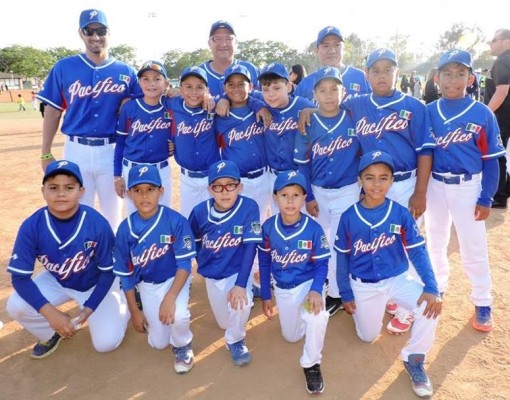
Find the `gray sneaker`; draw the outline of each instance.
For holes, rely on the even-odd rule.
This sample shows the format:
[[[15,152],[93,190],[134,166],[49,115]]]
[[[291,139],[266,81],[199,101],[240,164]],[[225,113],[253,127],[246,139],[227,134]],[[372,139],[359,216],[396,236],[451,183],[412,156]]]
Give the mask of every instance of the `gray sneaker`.
[[[54,333],[54,335],[47,341],[38,341],[32,350],[31,357],[35,359],[41,359],[46,357],[53,353],[57,349],[60,342],[62,338],[58,333]]]

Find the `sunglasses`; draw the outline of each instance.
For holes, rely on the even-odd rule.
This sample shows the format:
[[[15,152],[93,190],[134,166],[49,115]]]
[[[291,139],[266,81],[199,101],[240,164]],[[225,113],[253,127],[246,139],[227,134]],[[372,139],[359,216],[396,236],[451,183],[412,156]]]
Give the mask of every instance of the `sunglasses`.
[[[221,193],[224,191],[231,192],[235,190],[236,190],[240,183],[228,183],[230,184],[222,185],[218,184],[212,185],[211,186],[212,191],[216,193]]]
[[[155,71],[160,72],[164,69],[160,66],[160,65],[152,63],[145,63],[142,67],[141,69],[145,69],[148,68]]]
[[[108,28],[104,27],[93,28],[88,26],[82,29],[82,31],[83,35],[89,37],[94,35],[95,34],[100,37],[106,36],[106,35],[108,32]]]

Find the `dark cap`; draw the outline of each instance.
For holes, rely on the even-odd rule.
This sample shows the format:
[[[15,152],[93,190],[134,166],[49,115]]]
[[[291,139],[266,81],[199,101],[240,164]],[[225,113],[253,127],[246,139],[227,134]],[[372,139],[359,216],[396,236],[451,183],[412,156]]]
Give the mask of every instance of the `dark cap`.
[[[226,29],[231,32],[232,35],[235,35],[235,32],[232,25],[228,22],[224,20],[220,20],[213,23],[210,30],[210,37],[213,36],[214,32],[219,29],[224,28],[222,29]]]
[[[59,160],[51,163],[47,166],[45,172],[42,183],[44,184],[48,178],[61,174],[69,174],[75,177],[78,182],[79,182],[80,186],[83,186],[83,181],[81,173],[78,165],[70,161],[64,160]]]

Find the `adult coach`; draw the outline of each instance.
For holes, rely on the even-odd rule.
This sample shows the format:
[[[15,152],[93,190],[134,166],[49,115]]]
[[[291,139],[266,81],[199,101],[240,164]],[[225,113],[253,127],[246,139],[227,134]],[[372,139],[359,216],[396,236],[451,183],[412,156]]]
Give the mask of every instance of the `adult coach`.
[[[220,20],[213,23],[211,27],[208,43],[212,53],[213,59],[199,65],[206,71],[209,90],[212,96],[217,96],[223,94],[224,74],[228,67],[235,64],[239,64],[244,66],[249,70],[251,81],[256,86],[259,72],[257,67],[250,62],[236,59],[234,57],[238,44],[237,38],[234,30],[232,24],[224,20]]]
[[[339,29],[333,26],[329,26],[322,29],[318,34],[316,45],[315,53],[322,67],[325,66],[330,66],[338,68],[341,73],[341,77],[345,90],[346,97],[359,95],[372,92],[363,71],[355,67],[346,65],[342,63],[343,57],[345,53],[345,44],[343,36]],[[313,100],[313,91],[317,70],[303,79],[294,92],[294,95],[303,97]]]
[[[507,148],[510,135],[510,98],[509,94],[510,82],[510,29],[500,29],[495,32],[494,38],[489,42],[491,55],[498,57],[495,61],[485,82],[485,95],[484,100],[488,107],[495,113],[500,129],[500,133],[504,148]],[[493,208],[507,208],[507,202],[509,195],[508,185],[509,187],[508,160],[505,156],[499,158],[500,177],[497,191],[494,197]]]
[[[47,104],[44,118],[41,163],[44,172],[47,165],[55,159],[51,152],[52,143],[59,126],[60,119],[65,110],[61,131],[66,135],[64,150],[64,158],[79,164],[86,190],[80,202],[94,208],[95,192],[98,194],[101,212],[115,231],[120,222],[122,207],[121,199],[115,194],[113,172],[113,160],[118,111],[122,101],[130,96],[138,86],[135,72],[133,68],[109,56],[108,50],[109,30],[105,14],[101,10],[90,9],[82,12],[79,21],[79,34],[85,45],[85,52],[59,60],[52,69],[41,91],[37,96],[39,100]]]

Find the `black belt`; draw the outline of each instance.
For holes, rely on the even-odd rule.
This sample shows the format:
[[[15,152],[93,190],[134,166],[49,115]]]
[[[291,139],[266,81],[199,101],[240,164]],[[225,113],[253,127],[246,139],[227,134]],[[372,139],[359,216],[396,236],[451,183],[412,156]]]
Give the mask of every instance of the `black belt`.
[[[280,288],[281,289],[291,289],[299,286],[304,282],[302,282],[298,284],[293,283],[291,284],[279,283],[275,283],[276,287]]]
[[[96,138],[91,138],[76,136],[69,136],[70,141],[78,143],[83,145],[94,146],[101,146],[111,144],[116,142],[116,138],[114,137]]]
[[[398,182],[406,180],[410,178],[411,178],[413,172],[411,171],[400,174],[394,174],[394,182]]]
[[[442,182],[446,184],[459,184],[462,182],[464,182],[472,180],[472,174],[464,174],[455,176],[447,177],[438,174],[433,172],[432,177],[436,180]]]
[[[264,166],[263,168],[254,171],[248,172],[245,174],[241,175],[241,177],[249,179],[253,179],[262,176],[265,171],[265,170]]]
[[[364,283],[377,283],[381,281],[377,279],[365,279],[357,277],[352,274],[351,275],[351,279]]]

